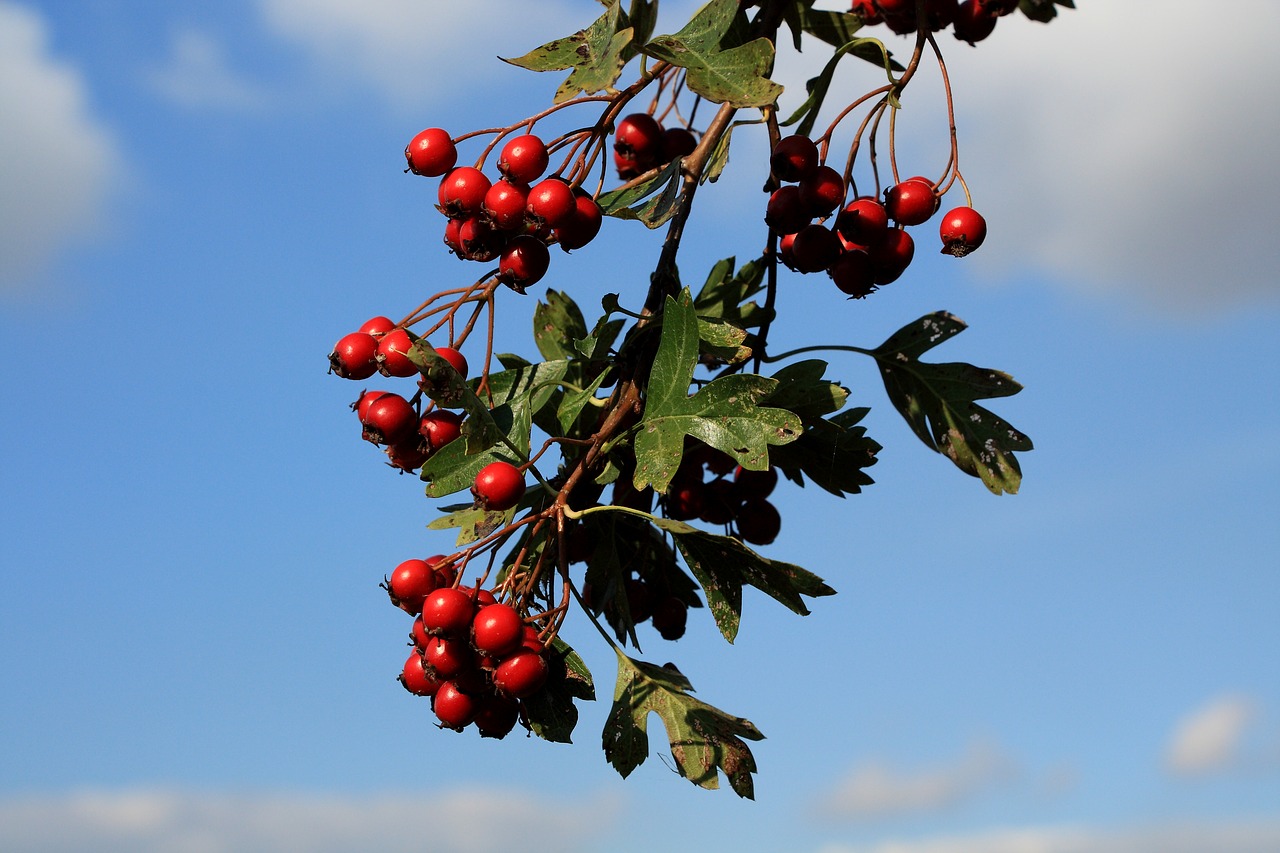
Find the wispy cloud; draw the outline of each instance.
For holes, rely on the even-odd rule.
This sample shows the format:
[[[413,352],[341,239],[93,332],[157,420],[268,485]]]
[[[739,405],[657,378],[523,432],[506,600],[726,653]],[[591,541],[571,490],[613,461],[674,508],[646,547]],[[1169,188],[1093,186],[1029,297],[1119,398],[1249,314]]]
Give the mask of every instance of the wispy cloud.
[[[163,97],[182,106],[196,108],[251,109],[262,107],[268,100],[266,94],[254,83],[231,69],[221,44],[209,34],[189,29],[176,32],[172,36],[168,56],[162,65],[151,69],[147,74],[148,83]]]
[[[92,110],[82,72],[51,53],[46,22],[37,12],[0,0],[0,138],[0,292],[24,289],[63,248],[99,230],[111,191],[122,181],[123,162],[112,133]]]
[[[1200,775],[1228,769],[1240,762],[1242,742],[1257,716],[1257,705],[1251,698],[1241,695],[1225,695],[1216,698],[1185,716],[1174,728],[1166,750],[1165,762],[1168,769],[1179,775]]]
[[[1038,827],[994,830],[966,835],[953,835],[913,840],[890,840],[868,845],[833,844],[821,848],[817,853],[1273,853],[1280,848],[1280,821],[1241,821],[1226,823],[1185,823],[1137,828],[1111,829],[1080,827]]]
[[[896,768],[884,762],[874,761],[859,765],[820,802],[818,810],[821,815],[831,818],[856,819],[878,818],[909,813],[929,812],[951,807],[1012,778],[1017,772],[1014,762],[992,743],[980,742],[974,744],[952,763],[911,770]]]
[[[611,830],[622,809],[618,799],[605,795],[560,802],[517,791],[475,789],[361,796],[269,792],[211,793],[165,790],[87,791],[55,795],[12,797],[0,800],[0,849],[14,853],[76,853],[87,849],[100,853],[289,853],[303,849],[312,853],[355,853],[359,851],[457,853],[497,853],[528,848],[529,839],[538,839],[539,849],[573,851],[599,849],[600,835]]]

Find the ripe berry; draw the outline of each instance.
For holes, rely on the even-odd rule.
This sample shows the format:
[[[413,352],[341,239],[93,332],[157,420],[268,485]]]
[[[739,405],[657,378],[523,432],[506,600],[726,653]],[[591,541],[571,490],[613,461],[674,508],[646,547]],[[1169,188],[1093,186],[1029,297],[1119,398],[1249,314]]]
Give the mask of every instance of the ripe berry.
[[[876,25],[882,21],[880,10],[876,7],[875,0],[852,0],[850,13],[858,16],[862,21],[863,25],[868,26]]]
[[[360,419],[364,427],[363,435],[365,439],[377,444],[395,444],[410,436],[418,422],[417,414],[410,403],[398,394],[383,392],[369,402],[364,415]],[[362,396],[361,403],[365,402]]]
[[[516,609],[505,603],[495,603],[480,608],[473,619],[472,632],[474,645],[481,654],[502,657],[514,651],[520,646],[524,636],[524,623]]]
[[[793,185],[785,185],[774,191],[766,205],[765,221],[772,229],[780,234],[792,234],[809,224],[812,217],[798,187]]]
[[[460,352],[453,348],[449,347],[434,347],[436,354],[449,363],[454,369],[459,374],[465,379],[468,374],[468,364],[465,358]]]
[[[398,679],[407,691],[416,695],[425,696],[433,696],[441,685],[437,678],[425,668],[422,657],[416,648],[410,654],[406,660]]]
[[[481,698],[479,710],[474,719],[475,726],[482,737],[502,738],[512,731],[519,717],[519,703],[514,700],[494,695],[488,695]]]
[[[628,160],[633,161],[641,171],[645,171],[660,162],[663,152],[664,131],[656,119],[647,113],[635,113],[627,116],[618,122],[615,131],[614,150]]]
[[[555,237],[561,248],[566,252],[587,245],[598,233],[602,224],[603,215],[599,206],[589,194],[580,189],[574,189],[575,213],[567,222],[555,229]]]
[[[377,316],[368,320],[360,326],[358,331],[374,336],[376,338],[387,333],[397,326],[390,318],[383,316]]]
[[[457,684],[451,681],[444,681],[439,687],[433,698],[432,704],[433,710],[444,727],[462,730],[474,720],[479,710],[478,700],[460,690]]]
[[[483,204],[483,208],[493,226],[501,230],[515,230],[523,226],[529,188],[521,184],[514,184],[506,179],[502,179],[493,184],[486,193]]]
[[[987,227],[984,218],[975,210],[970,207],[965,206],[952,209],[942,219],[940,226],[940,234],[943,244],[942,252],[957,257],[963,257],[978,248],[985,239]]]
[[[423,415],[419,422],[419,434],[425,440],[428,454],[432,454],[448,443],[460,437],[462,416],[452,411],[441,409],[435,409]]]
[[[979,3],[974,0],[964,0],[957,9],[953,24],[955,37],[972,45],[990,36],[994,30],[999,12],[996,8],[984,3]]]
[[[844,239],[851,243],[866,247],[873,244],[882,237],[888,225],[888,215],[883,205],[872,197],[863,197],[854,200],[841,211],[836,220],[836,229]]]
[[[526,134],[514,138],[507,142],[501,151],[497,164],[498,171],[513,182],[530,184],[542,175],[546,169],[549,161],[549,155],[545,144],[537,135]]]
[[[469,631],[475,610],[471,597],[465,592],[453,587],[439,587],[427,595],[422,605],[422,619],[424,629],[432,636],[441,635],[464,636]]]
[[[705,484],[705,493],[703,506],[699,518],[711,524],[729,524],[736,515],[740,502],[735,494],[732,481],[725,479],[717,479]]]
[[[493,260],[504,247],[509,236],[506,232],[499,231],[488,221],[477,216],[464,219],[459,229],[458,236],[461,249],[460,256],[468,260],[487,262]]]
[[[920,224],[928,220],[936,210],[937,202],[932,184],[922,178],[910,178],[889,188],[885,194],[885,206],[888,216],[899,224],[908,226]]]
[[[525,699],[536,693],[546,682],[549,672],[549,668],[544,656],[525,650],[521,650],[503,660],[494,672],[493,679],[495,688],[502,694],[518,699]]]
[[[886,231],[884,238],[868,250],[872,265],[874,283],[880,285],[891,283],[897,279],[908,267],[914,255],[914,241],[903,228],[891,228]]]
[[[417,614],[421,612],[423,601],[435,588],[437,579],[435,572],[426,561],[419,559],[410,559],[400,563],[392,572],[385,584],[387,590],[393,604],[411,614]]]
[[[818,148],[807,136],[793,135],[781,139],[771,152],[770,165],[774,175],[781,181],[790,183],[800,181],[814,172],[818,166]]]
[[[486,195],[492,185],[490,179],[475,167],[463,166],[454,168],[443,177],[439,186],[438,197],[440,209],[449,218],[464,219],[478,215],[481,211]]]
[[[501,459],[487,465],[477,474],[472,491],[478,503],[485,509],[497,511],[504,511],[517,505],[524,493],[525,487],[523,474],[512,464]]]
[[[827,271],[833,282],[840,291],[854,298],[864,298],[875,290],[872,261],[867,251],[859,248],[847,248]]]
[[[799,184],[800,196],[812,217],[824,217],[836,210],[844,199],[845,187],[841,174],[830,166],[820,165],[812,173],[801,180]]]
[[[378,354],[379,370],[384,376],[407,377],[418,374],[418,369],[407,356],[413,345],[413,341],[406,329],[398,328],[385,333],[378,343]]]
[[[797,234],[791,248],[795,270],[803,273],[812,273],[826,269],[838,259],[842,250],[840,241],[836,234],[822,225],[816,223],[804,226]]]
[[[577,212],[575,193],[570,185],[561,179],[553,177],[543,180],[533,187],[528,194],[526,214],[553,229],[558,228],[567,223]]]
[[[688,605],[680,599],[674,596],[667,596],[656,604],[652,617],[652,625],[664,639],[671,641],[678,640],[684,635],[687,623]]]
[[[546,245],[535,237],[525,234],[512,238],[500,255],[498,279],[519,292],[540,280],[545,274],[549,265],[550,256]]]
[[[405,150],[409,170],[416,174],[431,177],[441,176],[454,167],[457,157],[457,150],[447,131],[439,128],[429,128],[422,131],[413,138]]]
[[[695,482],[673,483],[670,491],[667,495],[665,504],[667,517],[676,520],[687,520],[699,517],[702,511],[704,502],[703,483],[699,480]]]
[[[748,470],[738,466],[735,472],[734,481],[734,489],[739,499],[744,502],[755,499],[761,499],[769,496],[776,486],[779,478],[777,468],[771,467],[762,471]]]
[[[698,142],[697,138],[688,129],[681,127],[666,128],[663,135],[662,155],[661,159],[666,162],[689,155],[696,149]]]
[[[737,524],[739,536],[746,542],[759,545],[766,545],[772,543],[780,532],[781,520],[779,513],[769,501],[762,499],[754,499],[743,504],[738,511]]]
[[[376,358],[378,350],[378,343],[371,335],[364,332],[353,332],[339,339],[329,357],[331,371],[342,378],[361,380],[373,375],[377,368]]]
[[[424,663],[439,679],[456,679],[468,670],[474,667],[474,656],[468,643],[459,637],[445,636],[430,636],[421,653]]]

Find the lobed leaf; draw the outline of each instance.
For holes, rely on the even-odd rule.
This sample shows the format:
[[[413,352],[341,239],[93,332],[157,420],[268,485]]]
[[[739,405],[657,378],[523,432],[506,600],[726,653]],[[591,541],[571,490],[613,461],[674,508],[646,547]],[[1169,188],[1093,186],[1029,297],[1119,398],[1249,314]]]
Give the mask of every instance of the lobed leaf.
[[[572,69],[570,74],[557,90],[554,103],[563,103],[581,92],[592,93],[611,89],[618,78],[628,56],[628,50],[634,56],[633,38],[634,30],[624,22],[619,0],[609,0],[604,14],[588,27],[569,36],[546,43],[522,56],[514,58],[501,58],[504,62],[535,71],[546,71]]]
[[[552,642],[547,654],[549,673],[546,685],[534,695],[521,701],[532,733],[545,740],[561,743],[571,743],[571,735],[578,719],[578,713],[574,699],[592,701],[596,698],[591,673],[576,652],[557,636]]]
[[[648,757],[647,719],[650,713],[656,713],[664,725],[677,772],[699,787],[713,789],[719,788],[719,773],[723,772],[735,793],[744,798],[754,799],[753,774],[756,770],[754,758],[744,740],[762,740],[763,736],[751,721],[730,715],[691,696],[692,685],[673,665],[659,666],[630,658],[618,650],[618,675],[613,704],[602,734],[603,748],[607,759],[624,779]]]
[[[652,177],[635,185],[602,194],[596,199],[603,213],[620,219],[640,221],[651,229],[656,229],[669,220],[677,210],[681,184],[681,162],[677,159],[668,164]],[[654,194],[661,188],[661,192],[642,205],[637,202]]]

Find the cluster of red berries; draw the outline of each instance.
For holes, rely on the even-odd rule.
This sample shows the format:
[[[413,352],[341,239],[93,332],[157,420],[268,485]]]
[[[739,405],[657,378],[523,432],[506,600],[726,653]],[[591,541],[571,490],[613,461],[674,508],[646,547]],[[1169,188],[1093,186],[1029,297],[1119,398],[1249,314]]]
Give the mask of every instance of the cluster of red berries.
[[[993,33],[997,18],[1010,14],[1018,9],[1019,0],[925,0],[926,25],[932,32],[952,27],[956,38],[973,45]],[[853,0],[850,11],[861,18],[865,25],[885,24],[896,34],[915,33],[918,28],[917,7],[916,0]]]
[[[405,150],[409,171],[419,175],[441,178],[438,193],[438,208],[447,218],[443,242],[460,258],[487,263],[498,260],[498,279],[519,292],[543,278],[551,261],[547,245],[554,242],[567,251],[587,245],[601,229],[602,212],[589,193],[555,175],[543,178],[549,162],[549,150],[541,138],[531,133],[511,138],[501,150],[496,167],[501,176],[495,181],[474,166],[456,166],[457,151],[451,136],[441,128],[428,128],[414,137]]]
[[[778,483],[778,471],[772,467],[763,471],[751,471],[738,466],[731,456],[700,442],[685,454],[664,499],[666,516],[676,520],[698,519],[708,523],[731,526],[733,535],[745,542],[757,545],[771,544],[780,532],[781,520],[779,512],[767,499]]]
[[[446,556],[438,555],[423,560],[413,559],[401,562],[383,583],[394,605],[416,617],[409,636],[413,647],[398,678],[409,693],[432,698],[432,707],[442,727],[461,730],[473,724],[482,736],[502,738],[511,731],[521,716],[521,702],[535,695],[545,685],[549,672],[546,650],[536,628],[527,624],[515,607],[498,601],[492,591],[457,585],[457,572]]]
[[[927,177],[911,177],[886,189],[883,202],[870,196],[857,197],[842,208],[847,190],[841,173],[819,161],[818,148],[810,138],[796,134],[780,140],[771,153],[772,173],[783,185],[772,193],[766,207],[765,222],[780,235],[779,257],[790,269],[803,273],[826,271],[838,288],[851,297],[863,298],[880,286],[896,281],[912,262],[915,242],[905,228],[926,222],[938,211],[941,199],[934,184]],[[944,217],[940,230],[944,253],[962,257],[977,248],[985,238],[986,226],[982,216],[968,206],[954,209]],[[835,212],[832,228],[822,223]]]
[[[691,131],[683,127],[664,128],[658,120],[648,113],[635,113],[625,117],[616,124],[613,149],[615,166],[620,180],[630,180],[655,168],[692,153],[697,146],[697,140]]]

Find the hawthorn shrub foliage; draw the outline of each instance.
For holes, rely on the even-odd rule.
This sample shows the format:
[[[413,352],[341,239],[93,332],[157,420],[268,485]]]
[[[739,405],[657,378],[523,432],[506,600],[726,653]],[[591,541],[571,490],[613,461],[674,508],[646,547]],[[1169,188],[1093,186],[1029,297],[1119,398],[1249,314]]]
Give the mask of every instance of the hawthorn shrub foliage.
[[[785,354],[768,346],[778,280],[792,274],[829,276],[833,299],[865,300],[906,273],[920,239],[959,259],[980,247],[987,229],[960,171],[954,114],[949,114],[951,153],[939,174],[902,176],[895,156],[894,117],[921,62],[937,62],[951,102],[941,44],[969,49],[1012,13],[1046,22],[1071,0],[857,0],[847,12],[814,9],[812,0],[710,0],[680,30],[657,36],[658,0],[601,0],[604,12],[585,28],[506,62],[538,72],[568,72],[550,105],[507,126],[457,134],[434,125],[412,137],[405,151],[408,171],[431,180],[447,250],[485,269],[475,280],[432,295],[397,322],[380,314],[340,338],[330,356],[331,371],[346,379],[400,378],[398,390],[363,389],[353,406],[364,438],[383,448],[391,467],[419,474],[431,499],[459,495],[428,527],[456,533],[455,552],[405,560],[383,580],[392,603],[415,618],[400,681],[411,694],[430,698],[438,726],[502,738],[519,724],[543,740],[568,743],[577,723],[577,701],[595,699],[593,677],[566,641],[564,628],[591,625],[617,653],[617,680],[602,740],[606,759],[625,777],[647,758],[649,714],[663,721],[676,770],[698,786],[716,788],[722,775],[739,796],[752,797],[755,763],[747,742],[763,737],[752,723],[698,700],[680,670],[638,660],[642,622],[667,641],[683,636],[691,609],[706,610],[726,641],[737,636],[744,586],[754,587],[798,615],[834,589],[807,569],[757,552],[776,538],[783,520],[769,498],[782,480],[844,497],[866,488],[880,447],[860,424],[866,412],[810,353],[839,349],[875,359],[889,400],[921,440],[997,494],[1017,492],[1021,476],[1016,453],[1032,449],[1030,439],[978,402],[1017,393],[1021,387],[1005,372],[923,358],[966,326],[944,311],[913,320],[876,347],[810,345]],[[554,270],[571,280],[572,251],[585,250],[602,227],[666,229],[643,303],[609,295],[592,323],[567,290],[549,290],[531,311],[539,362],[495,352],[493,312]],[[696,287],[681,280],[676,262],[695,195],[721,176],[735,137],[766,133],[771,157],[757,166],[763,186],[754,259],[719,261]],[[825,48],[830,59],[802,93],[789,93],[770,78],[777,49]],[[867,89],[850,98],[832,88],[833,72],[846,59],[866,63]],[[898,57],[877,37],[887,30],[908,36]],[[965,201],[938,217],[944,195],[957,188]],[[921,235],[929,221],[940,222],[937,239]]]

